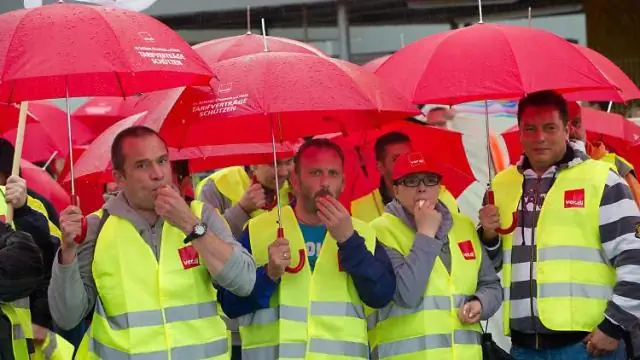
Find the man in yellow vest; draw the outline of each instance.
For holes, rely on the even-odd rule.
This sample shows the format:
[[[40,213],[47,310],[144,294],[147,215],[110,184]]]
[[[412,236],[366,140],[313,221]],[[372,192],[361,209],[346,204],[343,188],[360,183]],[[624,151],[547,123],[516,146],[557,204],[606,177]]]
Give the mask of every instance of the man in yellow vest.
[[[48,236],[48,229],[45,217],[32,209],[27,204],[27,186],[24,180],[15,176],[10,176],[6,182],[6,186],[0,186],[0,359],[27,360],[35,351],[32,327],[29,296],[39,287],[42,282],[44,270],[41,252],[33,238],[35,236],[41,237]],[[8,203],[13,207],[13,224],[5,224]],[[20,231],[14,232],[13,227]]]
[[[640,272],[634,270],[640,265],[640,213],[626,183],[607,163],[591,159],[568,140],[569,122],[566,100],[554,91],[542,91],[530,94],[519,102],[518,121],[524,154],[520,162],[498,174],[492,182],[494,205],[485,205],[480,211],[480,234],[495,265],[501,267],[504,292],[504,331],[512,340],[512,353],[516,359],[586,359],[589,355],[607,359],[624,359],[624,344],[620,342],[622,335],[637,323],[640,312]],[[514,217],[517,227],[509,233]]]
[[[217,171],[201,181],[197,186],[195,192],[196,198],[220,210],[229,224],[233,234],[236,238],[240,235],[248,220],[273,208],[277,204],[276,193],[276,186],[280,189],[280,203],[285,205],[292,201],[288,181],[292,165],[292,159],[284,159],[277,162],[277,169],[272,164],[254,165],[247,168],[240,166],[225,168]],[[276,171],[278,175],[278,182],[276,185]]]
[[[465,215],[449,210],[441,200],[440,183],[441,177],[438,173],[438,167],[420,152],[412,152],[401,155],[395,162],[393,174],[395,199],[385,207],[385,214],[371,222],[380,242],[385,246],[395,270],[397,285],[393,302],[369,316],[370,342],[375,359],[439,359],[482,359],[480,319],[486,320],[499,310],[502,300],[502,291],[499,278],[479,239],[473,222]]]
[[[80,246],[75,240],[82,230],[80,209],[72,206],[64,210],[61,215],[62,244],[54,262],[49,298],[54,321],[63,329],[72,328],[93,311],[92,323],[78,350],[78,357],[82,359],[162,358],[185,359],[229,359],[228,333],[217,311],[216,288],[225,288],[241,296],[249,294],[255,282],[255,263],[252,257],[235,242],[223,218],[207,205],[194,201],[190,208],[171,183],[172,178],[167,146],[157,133],[147,127],[135,126],[124,130],[115,137],[111,151],[114,176],[123,189],[118,195],[109,200],[101,210],[89,216],[87,235]]]
[[[278,213],[276,209],[250,220],[239,242],[255,256],[258,266],[255,287],[249,296],[239,297],[222,290],[219,295],[223,310],[232,318],[239,318],[243,360],[308,359],[369,359],[369,352],[365,309],[383,307],[391,300],[396,286],[392,267],[384,249],[376,243],[375,232],[367,224],[351,217],[345,207],[337,200],[344,183],[344,156],[340,147],[328,139],[312,139],[301,145],[294,159],[295,168],[290,180],[296,197],[295,206],[284,206],[281,210],[282,235],[278,229]]]

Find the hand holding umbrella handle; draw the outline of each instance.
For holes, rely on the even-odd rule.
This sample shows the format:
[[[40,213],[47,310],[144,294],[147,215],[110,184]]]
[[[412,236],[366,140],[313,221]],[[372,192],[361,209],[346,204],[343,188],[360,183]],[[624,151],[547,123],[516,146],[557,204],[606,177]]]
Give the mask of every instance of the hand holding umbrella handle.
[[[495,229],[496,233],[500,234],[501,235],[507,235],[513,232],[517,226],[517,213],[515,210],[512,214],[512,221],[510,226],[506,228],[500,228]],[[487,192],[487,201],[489,205],[495,205],[495,202],[494,193],[492,189],[488,189]]]
[[[74,241],[78,244],[81,244],[85,240],[87,233],[87,226],[88,228],[86,217],[82,217],[81,222],[81,233],[75,237]],[[75,206],[79,206],[79,198],[76,194],[71,196],[72,205]]]
[[[293,268],[288,266],[285,268],[285,272],[294,274],[300,272],[304,267],[306,263],[306,255],[304,250],[303,249],[299,249],[298,254],[299,252],[299,260],[298,264],[294,267]],[[277,232],[277,237],[280,238],[284,238],[284,230],[282,227],[278,227]]]

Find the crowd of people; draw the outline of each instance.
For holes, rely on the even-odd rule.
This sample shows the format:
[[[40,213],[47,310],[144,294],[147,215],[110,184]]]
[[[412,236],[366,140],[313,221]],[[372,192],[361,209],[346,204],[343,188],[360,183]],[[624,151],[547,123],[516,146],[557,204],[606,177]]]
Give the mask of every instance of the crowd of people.
[[[437,359],[484,359],[490,351],[482,324],[502,309],[504,334],[511,338],[510,356],[516,359],[627,359],[640,354],[640,220],[637,179],[633,168],[622,158],[593,150],[601,145],[587,143],[580,121],[580,111],[553,90],[529,94],[519,102],[517,118],[523,152],[521,160],[497,174],[479,212],[479,225],[461,212],[442,175],[438,154],[422,152],[406,133],[391,131],[377,138],[374,151],[380,175],[379,188],[357,201],[367,201],[368,206],[346,206],[338,200],[345,185],[345,153],[334,141],[323,138],[306,139],[293,158],[270,164],[231,167],[217,170],[190,190],[188,175],[176,176],[165,141],[152,129],[136,126],[123,130],[113,141],[111,153],[114,183],[105,188],[105,205],[93,214],[84,214],[74,205],[57,215],[45,198],[33,193],[19,176],[11,176],[12,144],[0,141],[0,215],[14,215],[0,230],[0,359],[124,359]]]

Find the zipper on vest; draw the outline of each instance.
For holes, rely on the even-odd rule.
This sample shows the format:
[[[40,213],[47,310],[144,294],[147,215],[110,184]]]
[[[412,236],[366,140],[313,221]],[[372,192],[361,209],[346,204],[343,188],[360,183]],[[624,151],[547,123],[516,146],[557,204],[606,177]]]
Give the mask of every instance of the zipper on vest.
[[[538,350],[539,348],[539,339],[538,334],[537,323],[535,320],[534,312],[533,291],[534,293],[533,284],[533,277],[534,257],[535,259],[537,245],[535,241],[535,233],[537,225],[538,216],[537,205],[538,205],[539,187],[542,178],[538,175],[536,182],[534,190],[533,209],[533,222],[531,232],[531,256],[529,264],[530,266],[530,279],[529,283],[530,287],[530,310],[532,325],[534,330],[535,342],[535,349]],[[536,292],[536,298],[538,295]]]

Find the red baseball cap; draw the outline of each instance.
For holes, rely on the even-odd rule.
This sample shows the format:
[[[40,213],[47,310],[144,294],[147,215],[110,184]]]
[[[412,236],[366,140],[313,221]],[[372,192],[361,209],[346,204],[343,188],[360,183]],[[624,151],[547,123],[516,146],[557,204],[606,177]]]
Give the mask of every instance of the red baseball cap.
[[[410,152],[399,156],[396,160],[394,164],[392,173],[393,181],[399,180],[409,175],[419,173],[439,173],[434,165],[426,159],[422,152],[416,151],[418,152]]]

